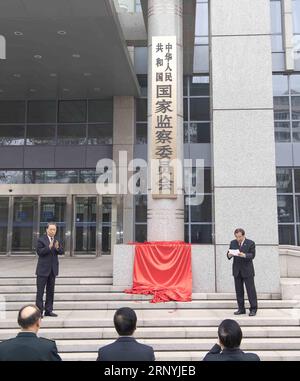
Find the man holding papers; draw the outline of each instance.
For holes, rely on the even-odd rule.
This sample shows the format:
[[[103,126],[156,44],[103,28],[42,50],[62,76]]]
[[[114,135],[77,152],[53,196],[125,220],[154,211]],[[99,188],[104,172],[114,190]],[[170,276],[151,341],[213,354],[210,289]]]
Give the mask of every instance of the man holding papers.
[[[254,271],[253,260],[255,257],[255,243],[245,237],[245,231],[242,229],[236,229],[234,233],[236,240],[231,241],[229,250],[227,254],[228,259],[234,258],[233,263],[233,274],[235,282],[235,287],[238,306],[238,310],[233,314],[237,315],[246,314],[244,299],[244,282],[245,284],[250,305],[250,311],[249,316],[255,316],[257,311],[257,297],[254,280],[255,273]]]

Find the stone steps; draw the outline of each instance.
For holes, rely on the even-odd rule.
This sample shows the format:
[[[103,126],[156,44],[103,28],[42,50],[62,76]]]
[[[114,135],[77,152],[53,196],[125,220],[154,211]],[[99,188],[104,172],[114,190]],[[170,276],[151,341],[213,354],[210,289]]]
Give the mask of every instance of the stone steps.
[[[156,350],[155,355],[157,361],[200,361],[204,358],[208,351],[169,351],[161,352]],[[300,351],[286,351],[280,350],[278,351],[256,351],[256,352],[262,361],[300,361]],[[97,357],[97,353],[87,353],[83,352],[81,353],[62,353],[61,356],[63,360],[68,361],[95,361]]]
[[[196,339],[200,337],[203,338],[216,339],[217,335],[217,327],[158,327],[154,328],[150,327],[141,327],[136,331],[135,336],[138,339],[147,339],[158,338],[162,339],[189,338]],[[95,339],[99,340],[103,339],[116,340],[117,334],[113,327],[98,327],[90,328],[85,327],[81,328],[42,328],[39,332],[39,336],[54,340],[76,340]],[[277,327],[243,327],[243,338],[300,338],[300,327],[280,327],[280,331]],[[16,335],[20,331],[17,329],[0,329],[0,341],[5,340]]]
[[[126,299],[125,295],[122,299],[115,298],[115,300],[99,300],[83,301],[85,300],[74,301],[60,300],[56,299],[54,306],[55,311],[68,310],[115,310],[121,307],[129,307],[134,309],[151,310],[176,309],[236,309],[237,307],[235,300],[228,301],[194,300],[191,302],[150,303],[148,297],[141,301],[141,297],[136,297],[129,295]],[[285,301],[259,300],[259,309],[274,309],[278,308],[283,309],[300,308],[299,302],[295,300]],[[34,302],[36,298],[28,299],[29,298],[15,302],[7,301],[6,300],[5,307],[7,311],[18,311],[24,304],[24,302]],[[246,308],[250,306],[247,301]],[[77,294],[74,298],[78,298]]]
[[[236,317],[232,313],[237,309],[235,293],[193,293],[193,301],[188,303],[171,302],[155,304],[149,303],[153,296],[133,295],[123,293],[125,287],[116,287],[112,285],[112,277],[110,272],[103,272],[99,276],[67,277],[58,277],[56,285],[54,311],[58,313],[58,318],[45,317],[42,321],[42,327],[39,333],[40,336],[56,340],[59,352],[64,360],[77,361],[96,360],[98,348],[114,341],[117,336],[113,326],[113,316],[116,309],[125,306],[135,308],[138,318],[138,328],[135,335],[138,340],[154,347],[157,360],[175,360],[180,361],[201,360],[217,340],[217,328],[221,321],[227,318],[235,319],[241,324],[243,331],[243,350],[257,352],[263,360],[300,360],[300,303],[296,300],[281,300],[279,294],[259,293],[259,310],[256,318],[245,315]],[[19,330],[17,323],[17,312],[22,305],[35,302],[36,277],[0,277],[0,300],[6,308],[5,319],[0,319],[0,341],[15,336]]]

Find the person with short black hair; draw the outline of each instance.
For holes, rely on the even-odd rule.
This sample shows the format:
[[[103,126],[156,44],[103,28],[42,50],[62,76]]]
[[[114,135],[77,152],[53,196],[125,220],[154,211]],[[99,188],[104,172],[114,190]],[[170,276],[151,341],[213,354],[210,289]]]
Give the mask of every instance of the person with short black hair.
[[[41,323],[41,313],[39,308],[34,305],[26,305],[19,310],[18,317],[18,323],[21,328],[21,332],[14,338],[0,342],[0,361],[62,361],[58,353],[55,341],[50,340],[43,338],[37,336]]]
[[[234,233],[236,240],[231,241],[229,251],[226,253],[229,260],[234,256],[233,265],[233,274],[235,285],[238,309],[233,315],[238,315],[245,314],[244,285],[245,284],[250,305],[250,309],[249,316],[255,316],[258,308],[257,296],[254,279],[255,273],[253,263],[256,253],[255,242],[246,238],[244,229],[238,227]]]
[[[246,353],[241,350],[240,347],[243,335],[242,336],[242,331],[239,325],[236,321],[229,319],[225,319],[219,326],[218,331],[218,335],[219,343],[214,345],[214,346],[204,358],[203,361],[260,361],[260,358],[256,354],[252,353]]]
[[[133,309],[124,307],[117,310],[114,315],[114,325],[119,337],[115,342],[99,349],[97,361],[155,361],[154,351],[152,347],[139,343],[132,337],[137,327],[137,317],[135,312]]]
[[[46,289],[45,316],[56,317],[58,316],[53,311],[54,293],[56,276],[58,276],[59,266],[58,255],[62,255],[64,252],[61,242],[56,236],[57,228],[56,223],[52,222],[48,222],[46,230],[46,234],[43,235],[38,239],[37,246],[38,261],[36,270],[37,282],[36,304],[40,310],[43,316],[44,307],[43,298],[45,287]]]

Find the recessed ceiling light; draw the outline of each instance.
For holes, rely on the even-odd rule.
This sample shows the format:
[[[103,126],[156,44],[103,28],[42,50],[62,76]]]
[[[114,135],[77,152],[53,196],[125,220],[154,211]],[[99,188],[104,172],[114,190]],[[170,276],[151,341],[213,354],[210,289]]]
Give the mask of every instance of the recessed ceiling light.
[[[98,88],[94,88],[94,91],[98,91],[96,92],[100,91],[100,88],[96,87]]]
[[[66,35],[66,31],[62,30],[58,31],[57,30],[57,34],[62,35]]]
[[[50,73],[50,77],[57,77],[57,74],[55,73]]]
[[[75,58],[80,58],[80,54],[76,53],[77,54],[72,54],[72,57]]]
[[[42,59],[42,56],[37,54],[38,55],[34,55],[34,58],[37,59]]]
[[[87,77],[92,75],[90,74],[92,73],[87,73],[89,72],[82,74]]]
[[[15,31],[14,33],[16,36],[20,36],[24,34],[23,33],[19,31]]]
[[[13,76],[16,78],[20,78],[21,76],[22,75],[18,73],[14,73]]]
[[[66,92],[71,91],[67,88],[63,88],[63,91]]]
[[[31,88],[29,91],[32,92],[36,92],[36,89]]]

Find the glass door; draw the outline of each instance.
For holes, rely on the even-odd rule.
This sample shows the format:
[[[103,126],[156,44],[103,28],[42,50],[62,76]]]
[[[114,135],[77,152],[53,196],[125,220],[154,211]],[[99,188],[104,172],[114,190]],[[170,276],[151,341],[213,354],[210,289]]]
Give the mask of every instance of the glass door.
[[[7,250],[7,246],[8,226],[9,204],[9,198],[7,197],[4,197],[0,198],[0,254],[6,254]]]
[[[31,254],[35,252],[36,243],[37,239],[38,207],[38,197],[14,197],[13,202],[13,214],[12,237],[12,243],[11,245],[13,253],[29,253]]]
[[[45,234],[48,222],[55,222],[57,226],[57,235],[64,245],[66,230],[67,201],[65,197],[42,197],[40,207],[40,227],[39,231],[40,235]]]
[[[74,253],[78,255],[86,255],[90,254],[95,255],[96,253],[96,237],[97,215],[97,197],[75,197],[74,204],[74,220],[73,239],[73,243]]]

